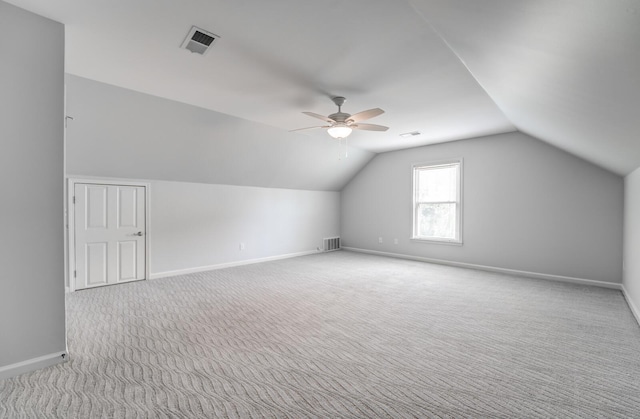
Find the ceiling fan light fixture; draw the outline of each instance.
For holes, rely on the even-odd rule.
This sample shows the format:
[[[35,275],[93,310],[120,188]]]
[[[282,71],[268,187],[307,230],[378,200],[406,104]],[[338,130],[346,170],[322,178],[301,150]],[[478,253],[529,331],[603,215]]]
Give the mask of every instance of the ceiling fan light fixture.
[[[352,130],[352,128],[347,126],[341,125],[337,125],[329,128],[328,128],[327,132],[328,132],[330,136],[336,139],[342,139],[347,137],[351,134]]]

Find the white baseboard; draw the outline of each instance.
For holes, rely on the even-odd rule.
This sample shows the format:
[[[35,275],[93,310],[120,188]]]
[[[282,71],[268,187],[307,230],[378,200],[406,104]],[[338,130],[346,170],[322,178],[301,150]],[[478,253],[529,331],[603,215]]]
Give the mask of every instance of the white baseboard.
[[[61,351],[54,353],[23,361],[13,364],[1,367],[0,368],[0,380],[9,378],[18,375],[58,364],[58,363],[67,362],[69,357],[65,351]]]
[[[622,291],[628,305],[631,311],[635,317],[639,325],[640,325],[640,311],[631,298],[631,297],[627,291],[623,283],[622,287]]]
[[[279,260],[320,253],[316,250],[308,251],[287,254],[260,258],[243,260],[206,266],[169,271],[154,273],[150,274],[150,279],[155,279],[174,276],[220,269],[240,266],[264,262]]]
[[[438,264],[456,267],[466,268],[499,273],[521,276],[531,278],[548,280],[594,286],[619,290],[622,290],[622,284],[586,279],[571,277],[538,273],[511,269],[459,262],[421,257],[364,249],[348,247],[342,247],[344,250],[390,257]]]

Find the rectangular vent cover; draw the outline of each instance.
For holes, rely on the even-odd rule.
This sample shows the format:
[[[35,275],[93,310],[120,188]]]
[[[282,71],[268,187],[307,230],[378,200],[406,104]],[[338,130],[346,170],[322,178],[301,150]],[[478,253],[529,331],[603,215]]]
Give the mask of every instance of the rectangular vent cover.
[[[339,250],[340,248],[340,237],[335,237],[331,238],[325,238],[324,241],[324,251],[330,251]]]
[[[193,26],[189,32],[183,43],[181,47],[187,49],[193,53],[197,53],[203,55],[208,52],[210,48],[215,42],[215,41],[221,37],[212,33],[199,28]]]
[[[401,137],[406,138],[414,136],[417,136],[421,134],[419,131],[411,131],[413,132],[409,132],[400,134]]]

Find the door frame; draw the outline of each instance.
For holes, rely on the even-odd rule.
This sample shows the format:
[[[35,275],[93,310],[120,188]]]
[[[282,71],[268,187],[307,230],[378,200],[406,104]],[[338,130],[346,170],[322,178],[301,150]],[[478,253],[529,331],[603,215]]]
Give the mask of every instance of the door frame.
[[[68,265],[67,274],[67,282],[69,292],[75,292],[75,279],[73,275],[75,268],[75,253],[76,249],[75,242],[75,206],[73,201],[76,184],[87,184],[144,187],[145,215],[145,278],[141,280],[148,280],[150,277],[150,251],[149,247],[150,225],[150,210],[149,201],[150,183],[131,180],[110,179],[86,177],[74,177],[67,179],[67,199],[66,203],[67,209],[67,261]]]

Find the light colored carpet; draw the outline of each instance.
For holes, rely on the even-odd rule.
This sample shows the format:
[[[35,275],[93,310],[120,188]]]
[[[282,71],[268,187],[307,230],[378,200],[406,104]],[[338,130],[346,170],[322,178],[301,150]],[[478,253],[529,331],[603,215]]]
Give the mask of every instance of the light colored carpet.
[[[70,418],[119,417],[292,417],[457,417],[640,417],[640,330],[619,291],[520,278],[343,251],[78,292],[67,295],[70,362],[0,382],[0,417],[65,417]]]

